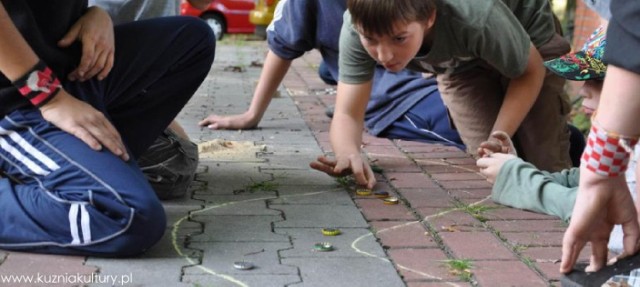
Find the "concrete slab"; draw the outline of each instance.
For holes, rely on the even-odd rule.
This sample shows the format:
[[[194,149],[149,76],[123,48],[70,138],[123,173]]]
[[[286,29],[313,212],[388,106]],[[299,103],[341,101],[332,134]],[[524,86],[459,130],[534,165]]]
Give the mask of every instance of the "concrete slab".
[[[278,287],[287,286],[301,281],[300,277],[296,275],[261,274],[253,275],[248,270],[247,275],[235,274],[231,279],[225,276],[207,275],[185,275],[182,281],[188,283],[192,286],[233,287],[256,286],[265,287]]]
[[[253,263],[256,267],[249,272],[254,275],[258,274],[265,275],[277,274],[280,275],[299,275],[297,268],[293,265],[281,264],[278,254],[282,250],[290,249],[292,244],[281,242],[207,242],[189,244],[191,248],[203,250],[203,257],[200,266],[189,266],[184,269],[184,275],[191,275],[222,274],[231,276],[240,275],[247,275],[247,271],[234,269],[233,263],[240,261],[247,261]]]
[[[276,228],[275,233],[289,235],[293,244],[293,248],[288,250],[283,250],[280,254],[282,258],[304,257],[319,258],[348,257],[380,257],[384,258],[386,256],[382,248],[369,229],[357,228],[343,228],[340,226],[330,226],[330,228],[339,228],[343,233],[337,236],[324,236],[321,232],[321,228]],[[330,252],[318,252],[313,249],[314,244],[322,242],[330,242],[335,249]]]
[[[293,284],[289,286],[319,287],[334,286],[345,286],[390,287],[404,287],[405,285],[391,263],[387,261],[374,258],[314,258],[314,260],[310,260],[303,258],[288,258],[282,260],[283,263],[298,266],[302,278],[302,282],[298,284]]]
[[[329,226],[340,226],[346,228],[369,228],[367,222],[363,219],[362,215],[358,210],[352,206],[334,205],[281,205],[277,208],[287,215],[287,220],[274,223],[275,228],[321,228]]]
[[[286,185],[278,188],[278,198],[276,199],[269,200],[271,207],[278,209],[277,205],[313,204],[344,205],[353,206],[353,201],[347,191],[341,187],[317,186],[302,185],[298,186],[290,185]]]
[[[282,216],[244,216],[232,215],[228,216],[224,215],[208,216],[195,215],[194,219],[206,226],[203,233],[191,237],[191,242],[290,242],[289,236],[273,233],[271,223],[284,220]]]

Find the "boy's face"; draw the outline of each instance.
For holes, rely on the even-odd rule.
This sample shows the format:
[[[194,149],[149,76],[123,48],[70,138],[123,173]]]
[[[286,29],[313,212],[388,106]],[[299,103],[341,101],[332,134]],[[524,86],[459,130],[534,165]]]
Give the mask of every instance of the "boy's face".
[[[579,90],[579,94],[583,97],[582,104],[582,108],[585,114],[591,116],[597,108],[599,103],[601,91],[602,90],[603,82],[602,80],[587,80]]]
[[[364,47],[370,55],[373,58],[386,69],[392,72],[398,72],[405,68],[418,52],[423,43],[425,33],[427,28],[430,26],[429,23],[413,22],[405,23],[401,21],[395,22],[392,35],[369,35],[363,34],[361,29],[358,29],[361,41]]]

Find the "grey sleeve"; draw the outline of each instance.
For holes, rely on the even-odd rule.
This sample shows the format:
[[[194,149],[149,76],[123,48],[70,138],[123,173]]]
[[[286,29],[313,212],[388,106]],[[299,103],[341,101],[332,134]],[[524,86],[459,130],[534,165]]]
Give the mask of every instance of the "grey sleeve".
[[[365,50],[360,41],[358,33],[356,32],[351,23],[351,18],[349,12],[346,11],[343,18],[343,24],[341,29],[339,47],[339,81],[350,84],[357,84],[366,82],[372,79],[375,71],[376,62]]]
[[[473,54],[482,59],[497,70],[503,75],[509,78],[515,78],[523,74],[526,68],[528,61],[531,43],[531,39],[518,20],[507,6],[497,1],[494,7],[484,20],[484,24],[479,26],[479,31],[469,31],[466,37],[469,41],[468,46]]]
[[[518,158],[507,161],[500,170],[492,190],[492,199],[497,203],[516,208],[528,210],[535,212],[556,216],[563,220],[568,221],[571,216],[577,193],[578,169],[575,168],[557,173],[552,173],[542,172],[532,165]]]

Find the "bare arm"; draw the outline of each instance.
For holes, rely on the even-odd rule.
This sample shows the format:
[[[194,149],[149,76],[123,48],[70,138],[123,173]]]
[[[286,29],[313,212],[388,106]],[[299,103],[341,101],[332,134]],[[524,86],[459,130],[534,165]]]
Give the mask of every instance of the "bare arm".
[[[638,224],[640,201],[636,200],[635,208],[626,183],[624,175],[615,177],[607,177],[597,174],[586,168],[584,161],[580,168],[580,177],[577,197],[570,224],[563,238],[563,253],[560,271],[564,273],[569,272],[577,260],[578,255],[587,242],[591,243],[592,255],[589,270],[596,271],[603,267],[607,259],[607,244],[611,230],[614,224],[621,224],[624,232],[623,242],[624,251],[618,258],[628,256],[636,253],[640,247],[640,230]],[[637,116],[640,109],[640,98],[637,93],[640,89],[640,75],[609,64],[607,71],[597,114],[595,118],[602,129],[622,135],[637,137],[640,133],[640,125],[638,125]],[[640,171],[639,165],[636,169],[636,180]]]
[[[15,26],[7,13],[3,5],[0,2],[0,38],[3,39],[0,43],[0,70],[5,75],[13,82],[29,71],[38,62],[38,58],[26,41],[24,39]]]
[[[545,70],[541,56],[533,44],[531,44],[527,66],[524,73],[520,77],[512,79],[508,85],[505,97],[494,125],[492,131],[505,131],[511,138],[528,113],[535,102],[541,90],[545,75]]]
[[[478,155],[482,158],[491,152],[507,152],[499,150],[506,148],[506,146],[499,147],[500,144],[493,135],[497,132],[501,133],[509,138],[513,136],[528,113],[535,102],[541,90],[545,75],[545,69],[540,55],[536,48],[531,43],[528,62],[524,73],[520,77],[512,79],[509,84],[502,104],[492,130],[492,134],[485,142],[481,143],[477,151]]]
[[[360,84],[347,84],[340,82],[338,83],[335,110],[330,129],[330,138],[336,159],[336,164],[333,172],[340,173],[346,170],[351,170],[357,183],[361,185],[365,185],[369,188],[373,188],[376,181],[373,173],[367,161],[361,155],[362,134],[364,125],[364,117],[367,104],[372,88],[372,81]]]
[[[291,60],[286,60],[281,58],[271,51],[269,51],[266,57],[260,77],[249,108],[245,113],[237,115],[221,116],[213,114],[199,122],[199,126],[206,126],[211,129],[243,129],[256,127],[262,118],[273,96],[288,70],[291,64]]]

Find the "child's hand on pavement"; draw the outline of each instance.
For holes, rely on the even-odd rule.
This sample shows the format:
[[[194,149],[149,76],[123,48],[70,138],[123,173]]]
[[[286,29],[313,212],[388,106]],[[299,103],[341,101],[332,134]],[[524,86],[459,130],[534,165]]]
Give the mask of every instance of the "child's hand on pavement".
[[[226,116],[220,116],[213,114],[210,115],[198,123],[199,126],[206,127],[213,130],[232,129],[252,129],[256,127],[259,120],[255,120],[250,114],[246,113],[242,114]]]
[[[475,162],[480,169],[480,173],[491,183],[494,183],[499,172],[506,161],[513,159],[518,157],[511,154],[497,153],[493,153],[480,158]]]
[[[635,254],[640,249],[640,227],[638,223],[638,215],[626,183],[624,175],[613,178],[606,178],[591,171],[583,165],[580,168],[580,175],[579,188],[570,223],[564,235],[562,253],[562,260],[560,268],[560,273],[566,273],[571,271],[581,251],[588,242],[590,242],[592,252],[590,264],[585,271],[592,272],[600,270],[607,262],[608,250],[607,246],[611,230],[615,224],[621,224],[624,233],[623,242],[623,253],[617,257],[613,261]]]
[[[75,136],[87,144],[93,149],[99,151],[104,146],[110,151],[124,160],[129,160],[129,156],[119,133],[103,113],[97,110],[90,105],[77,99],[61,89],[55,97],[43,106],[40,109],[43,118],[57,127],[66,132]]]
[[[348,169],[343,170],[339,173],[335,172],[335,168],[337,161],[328,158],[324,156],[318,156],[316,161],[310,162],[310,167],[314,169],[325,173],[331,176],[336,177],[340,177],[350,175],[352,174],[352,170]]]
[[[362,160],[361,156],[351,156],[347,158],[334,160],[329,159],[323,156],[319,156],[316,161],[310,163],[311,168],[324,172],[331,176],[337,177],[349,175],[353,175],[356,183],[372,190],[376,183],[375,175],[367,162]]]
[[[508,134],[502,131],[493,131],[488,140],[481,143],[477,151],[479,157],[484,157],[492,153],[498,153],[511,154],[517,156],[517,152],[515,148],[513,143]]]

